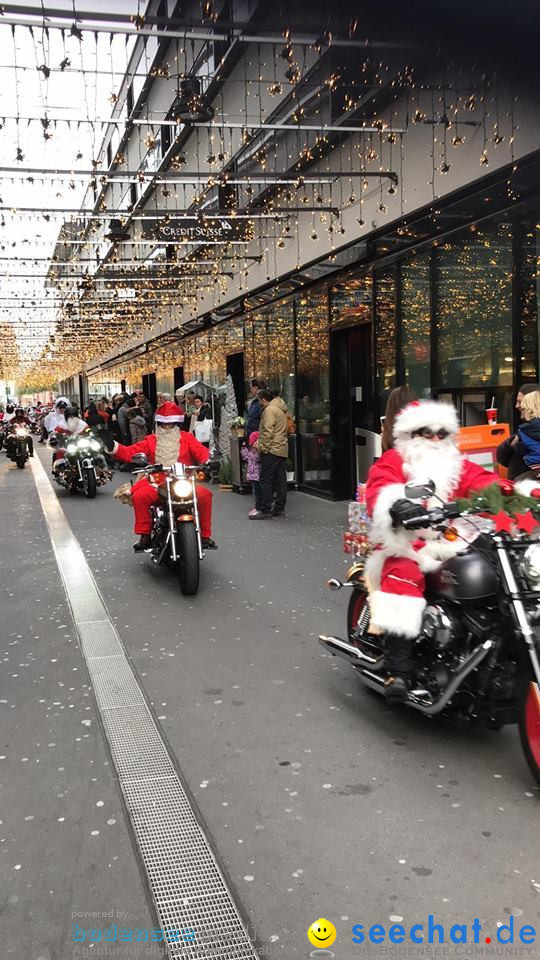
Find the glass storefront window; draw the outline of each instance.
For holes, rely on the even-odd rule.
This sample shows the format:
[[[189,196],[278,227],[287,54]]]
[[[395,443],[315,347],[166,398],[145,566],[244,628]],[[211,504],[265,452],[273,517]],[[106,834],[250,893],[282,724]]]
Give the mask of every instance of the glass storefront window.
[[[330,326],[334,329],[341,327],[348,327],[360,322],[370,322],[372,317],[373,281],[371,275],[366,274],[362,276],[350,276],[332,286],[330,290]]]
[[[403,360],[404,383],[413,389],[419,397],[431,386],[430,360],[431,328],[431,309],[430,278],[431,262],[430,253],[401,263],[401,341]]]
[[[330,413],[329,388],[328,298],[326,289],[307,293],[296,300],[297,387],[298,401],[298,432],[300,436],[303,469],[302,480],[305,484],[324,490],[330,490]]]
[[[286,303],[277,303],[266,309],[268,349],[268,384],[271,389],[282,396],[290,412],[294,416],[295,406],[294,341],[294,307],[292,302]]]
[[[375,339],[376,361],[376,391],[379,401],[379,408],[382,414],[385,410],[388,394],[396,385],[396,285],[395,270],[391,269],[375,273]]]
[[[253,322],[254,363],[255,372],[254,376],[267,380],[268,376],[268,349],[266,323],[266,314],[263,309],[254,315]]]
[[[523,240],[523,253],[520,282],[521,292],[521,307],[520,311],[521,329],[521,370],[520,381],[526,381],[535,382],[537,377],[537,368],[539,349],[539,331],[540,275],[540,227],[535,218],[533,222],[526,225]]]
[[[513,376],[512,333],[512,241],[511,226],[505,222],[473,230],[435,249],[436,281],[435,315],[437,355],[436,386],[441,388],[471,386],[497,386],[512,385]]]

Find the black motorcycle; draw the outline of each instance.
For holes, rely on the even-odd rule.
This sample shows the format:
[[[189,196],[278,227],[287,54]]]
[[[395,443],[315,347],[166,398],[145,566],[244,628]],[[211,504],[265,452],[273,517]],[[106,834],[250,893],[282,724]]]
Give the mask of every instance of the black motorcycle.
[[[177,463],[169,467],[161,465],[147,465],[133,472],[134,475],[146,475],[151,483],[155,485],[160,495],[160,501],[150,508],[152,517],[151,546],[144,552],[150,554],[155,565],[167,564],[176,571],[181,592],[185,595],[194,595],[198,591],[200,575],[200,563],[204,557],[199,519],[196,480],[209,480],[211,465],[187,466]],[[144,455],[137,455],[132,462],[142,462],[146,459]]]
[[[443,532],[451,539],[459,535],[451,522],[461,515],[460,524],[474,525],[476,538],[460,553],[443,563],[437,571],[426,576],[426,606],[421,630],[413,645],[416,671],[405,705],[429,716],[440,714],[469,723],[481,723],[496,730],[509,723],[518,723],[522,746],[532,774],[540,785],[540,541],[523,533],[515,535],[494,531],[492,522],[474,518],[474,514],[461,512],[457,504],[442,504],[422,516],[405,522],[403,526],[410,530],[430,528]],[[330,589],[351,588],[348,617],[349,639],[321,635],[318,639],[326,650],[349,661],[358,672],[364,685],[382,694],[387,674],[384,664],[385,637],[370,634],[369,592],[364,579],[365,557],[357,557],[343,582],[336,579],[329,581]],[[435,493],[432,481],[406,484],[405,493],[410,500],[429,499]]]
[[[108,466],[105,458],[101,441],[89,434],[66,438],[55,435],[49,439],[49,444],[54,447],[60,442],[66,444],[63,457],[54,460],[52,468],[53,479],[61,486],[73,493],[81,490],[88,499],[95,498],[98,488],[112,479],[112,473]]]
[[[29,458],[29,428],[24,424],[10,427],[8,424],[5,440],[6,444],[6,452],[9,458],[16,464],[19,469],[24,469],[25,465]]]

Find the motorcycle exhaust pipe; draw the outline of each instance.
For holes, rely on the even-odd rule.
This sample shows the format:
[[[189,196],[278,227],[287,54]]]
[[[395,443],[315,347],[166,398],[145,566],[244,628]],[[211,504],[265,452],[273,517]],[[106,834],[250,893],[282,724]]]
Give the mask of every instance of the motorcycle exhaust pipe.
[[[324,648],[330,651],[331,654],[339,656],[355,664],[364,664],[373,666],[381,660],[381,657],[372,657],[362,651],[357,647],[340,638],[323,635],[319,635],[319,641]]]

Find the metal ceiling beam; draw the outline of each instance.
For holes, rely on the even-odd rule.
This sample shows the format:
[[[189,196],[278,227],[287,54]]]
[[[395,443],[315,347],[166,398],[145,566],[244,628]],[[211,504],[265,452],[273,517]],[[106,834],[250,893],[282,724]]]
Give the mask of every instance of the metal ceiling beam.
[[[282,47],[286,44],[282,29],[277,27],[270,33],[249,33],[249,29],[257,29],[248,23],[228,23],[226,32],[218,32],[210,22],[207,30],[201,29],[201,21],[194,21],[185,25],[177,18],[168,19],[153,17],[143,18],[143,24],[147,22],[150,26],[136,26],[133,16],[109,14],[93,11],[47,10],[46,16],[37,16],[35,8],[4,4],[1,25],[46,27],[50,29],[66,29],[65,21],[73,23],[83,32],[131,35],[142,37],[163,37],[175,39],[229,42],[233,39],[248,43],[272,44]],[[333,37],[330,46],[348,47],[362,50],[412,47],[416,45],[386,41]],[[311,47],[321,42],[321,35],[314,33],[300,33],[290,37],[291,45]],[[152,28],[153,23],[164,23],[169,29]],[[170,29],[170,24],[178,25],[178,29]],[[84,21],[88,21],[92,25],[85,26]],[[105,25],[95,27],[101,22]]]

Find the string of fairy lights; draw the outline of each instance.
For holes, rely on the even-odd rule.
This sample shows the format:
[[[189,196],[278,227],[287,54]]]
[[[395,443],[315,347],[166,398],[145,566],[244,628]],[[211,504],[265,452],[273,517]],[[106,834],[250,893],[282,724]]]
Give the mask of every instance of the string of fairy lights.
[[[215,23],[210,3],[201,21],[210,29],[200,35],[172,22],[165,32],[146,22],[140,11],[113,25],[77,17],[58,23],[40,7],[31,22],[13,14],[0,20],[0,40],[6,53],[0,68],[0,324],[2,339],[0,378],[15,379],[26,389],[63,380],[127,344],[189,322],[229,300],[249,294],[254,272],[272,282],[284,268],[298,270],[322,241],[328,255],[371,229],[366,207],[395,220],[407,214],[403,169],[411,133],[426,130],[430,146],[425,165],[434,200],[465,145],[474,143],[480,172],[500,153],[514,160],[516,131],[513,99],[503,95],[494,78],[481,74],[452,86],[448,68],[428,82],[417,77],[413,65],[401,65],[362,44],[354,20],[340,39],[327,31],[308,41],[284,29],[282,36],[246,42],[243,58],[233,67],[204,55]],[[239,338],[239,327],[231,324],[115,367],[117,378],[136,379],[149,361],[160,369],[183,362],[188,370],[222,370],[224,355]],[[220,215],[244,224],[236,239],[163,241],[163,234],[148,234],[149,220],[163,228],[185,220],[203,225]],[[321,348],[319,315],[305,323],[305,356],[316,359]],[[272,350],[277,362],[285,364],[290,348],[275,335]],[[164,53],[156,60],[157,37],[168,40]],[[196,119],[181,114],[186,97]]]

